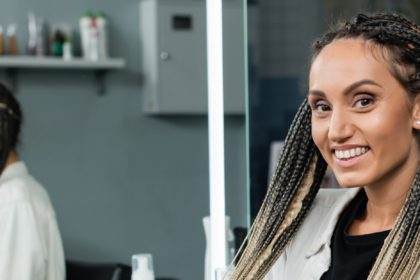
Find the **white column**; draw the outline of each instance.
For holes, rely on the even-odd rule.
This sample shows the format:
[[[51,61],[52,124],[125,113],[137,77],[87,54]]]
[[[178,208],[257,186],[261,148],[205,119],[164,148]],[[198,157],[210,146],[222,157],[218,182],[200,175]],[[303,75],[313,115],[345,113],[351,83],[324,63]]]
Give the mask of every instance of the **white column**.
[[[222,0],[206,0],[207,28],[207,58],[208,80],[208,123],[209,145],[209,173],[210,195],[210,257],[212,276],[212,280],[216,278],[216,269],[226,268],[226,257],[225,245],[226,239],[225,216],[225,180],[224,147],[224,113],[223,90],[223,51],[222,28]]]

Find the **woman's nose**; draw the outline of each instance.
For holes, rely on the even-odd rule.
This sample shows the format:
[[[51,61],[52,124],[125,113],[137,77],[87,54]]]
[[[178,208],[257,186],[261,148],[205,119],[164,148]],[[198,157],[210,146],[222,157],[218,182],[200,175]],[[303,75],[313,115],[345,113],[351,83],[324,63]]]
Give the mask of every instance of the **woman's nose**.
[[[351,138],[354,132],[354,126],[351,121],[351,119],[345,112],[336,110],[335,113],[333,110],[330,120],[328,133],[328,137],[331,142],[343,142],[348,139]]]

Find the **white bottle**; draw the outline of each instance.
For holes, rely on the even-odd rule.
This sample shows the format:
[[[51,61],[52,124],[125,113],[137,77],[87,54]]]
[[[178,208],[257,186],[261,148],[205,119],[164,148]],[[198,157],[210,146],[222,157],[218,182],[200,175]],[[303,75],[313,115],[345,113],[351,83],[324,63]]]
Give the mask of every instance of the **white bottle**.
[[[98,34],[98,53],[99,59],[106,59],[108,56],[108,48],[107,43],[108,45],[107,34],[107,21],[103,13],[98,13],[97,17],[96,18],[96,23]]]
[[[69,61],[70,60],[73,58],[72,51],[72,46],[71,42],[67,42],[69,41],[65,42],[64,41],[63,48],[63,60]]]
[[[100,57],[99,52],[99,29],[96,23],[96,19],[93,19],[89,30],[89,36],[88,53],[87,58],[90,60],[95,61],[99,60]]]
[[[205,261],[205,272],[204,279],[207,280],[213,279],[211,270],[210,265],[210,257],[211,253],[210,252],[211,244],[210,233],[211,229],[210,222],[210,216],[205,216],[203,220],[204,231],[206,240]],[[229,243],[234,242],[234,237],[233,232],[230,227],[230,217],[226,215],[225,219],[226,237],[225,243],[226,257],[227,255],[226,266],[233,260],[233,253],[229,248]],[[218,268],[219,277],[223,277],[222,273],[224,272],[225,267],[223,268]]]
[[[90,37],[91,15],[88,11],[84,16],[80,18],[79,23],[80,34],[82,49],[82,54],[85,59],[88,59],[89,55],[90,41]]]
[[[155,280],[153,268],[152,254],[138,254],[132,256],[132,280]]]

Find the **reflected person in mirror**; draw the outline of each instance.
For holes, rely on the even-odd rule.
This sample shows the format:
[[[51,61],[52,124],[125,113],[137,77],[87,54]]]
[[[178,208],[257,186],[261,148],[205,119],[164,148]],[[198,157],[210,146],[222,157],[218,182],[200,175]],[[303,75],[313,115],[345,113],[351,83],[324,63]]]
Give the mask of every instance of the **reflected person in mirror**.
[[[313,54],[309,71],[308,95],[299,109],[290,128],[283,151],[264,201],[247,238],[226,278],[231,280],[248,279],[283,280],[333,279],[346,280],[379,280],[420,279],[420,167],[420,26],[398,13],[357,14],[351,21],[341,21],[313,44]],[[320,189],[320,184],[328,164],[342,188],[336,189]]]
[[[23,117],[20,105],[13,95],[4,85],[0,84],[0,217],[0,279],[9,280],[61,280],[65,278],[65,271],[63,247],[53,208],[48,195],[44,188],[30,175],[24,163],[20,160],[16,150],[19,140]]]

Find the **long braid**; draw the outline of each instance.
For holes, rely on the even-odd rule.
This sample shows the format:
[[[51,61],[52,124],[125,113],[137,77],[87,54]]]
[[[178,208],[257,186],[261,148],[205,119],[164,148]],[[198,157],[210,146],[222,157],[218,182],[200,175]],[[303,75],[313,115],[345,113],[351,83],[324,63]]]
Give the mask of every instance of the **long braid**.
[[[283,151],[283,155],[280,159],[279,163],[275,171],[274,180],[269,187],[269,191],[273,195],[265,197],[266,203],[263,203],[263,207],[259,213],[259,216],[267,215],[268,213],[272,212],[273,208],[277,208],[282,205],[285,205],[285,202],[291,198],[287,196],[288,193],[290,197],[290,187],[290,186],[285,185],[285,188],[289,188],[281,190],[276,186],[277,182],[284,181],[288,180],[291,176],[290,173],[291,171],[290,164],[296,160],[297,154],[300,151],[294,147],[294,149],[291,149],[292,146],[286,144]],[[296,125],[292,124],[291,131],[286,139],[286,143],[291,142],[301,142],[301,137],[296,133],[300,130],[301,121],[307,113],[304,106],[301,107],[297,114],[296,119]],[[264,224],[257,224],[255,231],[259,234],[263,230],[267,231],[267,226],[264,222]],[[280,215],[284,216],[285,209],[279,209]],[[267,223],[273,222],[269,218],[266,222]],[[277,203],[279,198],[281,203]]]
[[[402,275],[411,276],[415,273],[419,265],[419,258],[420,242],[419,238],[420,208],[420,171],[417,173],[412,185],[409,195],[408,195],[403,208],[398,216],[396,224],[393,229],[385,240],[384,244],[378,256],[379,261],[375,262],[370,275],[368,279],[401,279],[412,279],[410,278],[402,278]]]
[[[247,238],[248,243],[236,267],[243,265],[241,272],[237,269],[233,272],[232,279],[261,279],[275,260],[271,257],[280,253],[296,231],[310,207],[319,187],[326,168],[326,164],[315,147],[310,133],[311,121],[310,123],[311,112],[306,99],[298,111],[286,139],[284,148],[268,190],[269,195],[265,197],[262,208],[257,216],[250,234]],[[252,262],[240,263],[247,259],[252,259]],[[296,189],[296,185],[301,186]]]
[[[306,99],[298,111],[290,128],[272,180],[268,188],[266,197],[245,241],[235,258],[226,278],[231,280],[248,279],[262,279],[272,266],[299,228],[309,211],[320,186],[326,168],[326,164],[316,147],[311,137],[311,112]],[[343,38],[362,38],[388,50],[391,55],[389,64],[392,73],[402,84],[412,96],[416,96],[420,91],[420,28],[413,22],[398,14],[388,14],[379,13],[369,16],[360,14],[349,22],[341,23],[318,40],[313,45],[314,51],[313,60],[323,48],[335,40]],[[418,279],[420,244],[419,226],[420,222],[420,171],[418,171],[414,179],[405,203],[398,216],[395,224],[385,241],[369,275],[369,280]],[[408,76],[400,72],[396,65],[404,67],[410,70]]]

